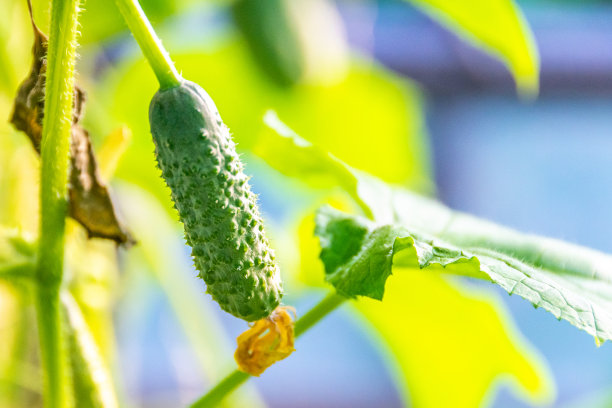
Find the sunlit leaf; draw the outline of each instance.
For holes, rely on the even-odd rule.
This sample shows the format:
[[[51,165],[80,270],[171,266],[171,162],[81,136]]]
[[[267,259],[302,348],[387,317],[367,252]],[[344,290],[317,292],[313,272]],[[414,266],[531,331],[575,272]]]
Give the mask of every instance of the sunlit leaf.
[[[334,284],[339,291],[349,296],[364,295],[381,300],[386,279],[391,273],[391,264],[397,264],[421,268],[438,265],[455,274],[491,280],[512,294],[516,294],[594,336],[598,342],[612,339],[612,271],[612,257],[589,249],[548,238],[524,234],[469,215],[451,210],[435,200],[423,197],[404,189],[392,187],[373,177],[345,165],[345,175],[335,156],[316,153],[320,166],[313,166],[312,156],[304,153],[313,149],[311,145],[289,134],[277,123],[276,137],[285,150],[275,152],[275,157],[261,156],[285,175],[296,176],[294,167],[326,169],[330,167],[329,177],[339,183],[353,197],[357,196],[364,213],[377,222],[371,224],[366,220],[324,210],[318,222],[318,231],[324,250],[322,258],[326,265],[327,280]],[[399,259],[393,259],[394,253],[403,252]],[[307,175],[299,176],[309,182],[313,179]],[[276,159],[278,154],[282,154],[283,160]],[[339,239],[337,243],[332,240],[334,236]]]
[[[455,274],[489,279],[503,288],[510,294],[517,294],[539,307],[543,307],[559,319],[563,319],[594,336],[599,343],[612,338],[612,257],[592,250],[545,238],[524,235],[459,213],[429,214],[446,221],[446,226],[435,234],[427,232],[400,218],[393,225],[380,225],[328,208],[321,209],[317,222],[317,230],[323,249],[321,257],[326,265],[327,280],[334,285],[339,292],[352,297],[360,295],[382,300],[387,277],[392,273],[391,265],[425,268],[433,266]],[[419,220],[416,224],[425,225],[427,212],[419,210],[419,206],[429,204],[421,201],[410,207],[410,216]],[[411,199],[406,192],[401,202],[406,203]]]
[[[532,94],[537,93],[539,84],[539,59],[532,33],[521,12],[513,0],[407,0],[416,5],[429,15],[474,44],[482,47],[503,60],[514,76],[518,89],[525,94]]]
[[[439,275],[417,270],[405,270],[396,268],[396,272],[389,280],[383,303],[365,298],[353,303],[373,329],[372,334],[386,353],[388,363],[397,373],[397,384],[405,399],[416,407],[482,407],[491,395],[488,391],[494,384],[518,385],[515,390],[536,402],[550,401],[553,391],[545,367],[517,332],[498,300],[482,291],[448,283]]]
[[[81,15],[80,20],[82,25],[80,43],[85,45],[106,40],[122,32],[127,33],[127,28],[115,4],[104,0],[88,0]],[[156,0],[140,0],[139,2],[150,20],[155,24],[159,23],[168,17],[174,15],[195,2],[188,0],[176,0],[172,1]]]
[[[132,133],[130,129],[125,126],[121,126],[114,130],[105,138],[104,143],[98,153],[100,173],[107,180],[111,179],[122,156],[129,145],[132,137]]]
[[[120,276],[120,264],[115,243],[107,240],[93,239],[88,239],[87,234],[76,222],[69,221],[66,226],[65,255],[66,264],[70,266],[70,272],[65,279],[65,284],[76,302],[87,324],[89,331],[96,343],[106,363],[109,364],[115,357],[116,336],[111,312],[116,304],[118,283]]]

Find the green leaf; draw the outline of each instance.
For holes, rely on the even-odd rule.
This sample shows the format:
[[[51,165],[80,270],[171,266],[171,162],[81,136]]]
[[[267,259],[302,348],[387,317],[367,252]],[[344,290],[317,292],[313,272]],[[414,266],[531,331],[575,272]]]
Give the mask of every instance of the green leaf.
[[[524,94],[536,94],[538,90],[539,59],[532,33],[521,12],[513,0],[465,0],[461,1],[451,0],[408,0],[445,26],[459,34],[465,39],[497,56],[508,66],[514,77],[519,91]]]
[[[421,268],[441,266],[446,271],[456,274],[490,280],[512,294],[516,294],[594,336],[598,343],[612,338],[612,257],[596,251],[548,238],[524,234],[469,215],[451,210],[438,202],[386,184],[375,178],[341,163],[334,156],[317,151],[316,156],[305,154],[305,150],[312,151],[314,147],[286,130],[276,122],[268,120],[279,132],[268,134],[271,139],[274,133],[284,150],[275,152],[284,158],[261,156],[274,167],[286,175],[296,175],[295,167],[306,172],[308,167],[322,169],[333,168],[326,183],[336,182],[352,196],[356,197],[365,214],[377,222],[373,223],[363,219],[325,209],[319,215],[317,234],[321,237],[325,255],[326,246],[333,247],[335,238],[348,242],[356,237],[356,229],[368,230],[359,251],[350,254],[343,261],[330,263],[325,256],[327,280],[336,286],[338,291],[348,296],[361,295],[381,299],[385,281],[391,272],[391,263]],[[403,252],[398,260],[392,258],[398,252]],[[311,177],[300,175],[313,185]],[[342,233],[350,229],[354,233]]]
[[[326,206],[317,213],[315,234],[319,237],[322,249],[320,257],[325,266],[326,280],[333,285],[339,293],[348,297],[365,296],[382,301],[386,279],[391,275],[393,255],[403,249],[408,248],[400,237],[403,231],[389,226],[374,228],[364,219],[353,218],[346,214]]]
[[[488,405],[494,393],[488,390],[493,386],[510,385],[514,391],[536,403],[551,402],[555,387],[549,382],[550,375],[541,359],[525,341],[504,311],[502,301],[481,289],[472,288],[445,280],[441,275],[421,270],[395,268],[395,274],[390,278],[383,303],[365,297],[356,302],[351,302],[359,311],[371,333],[385,354],[387,362],[396,374],[397,387],[412,407],[445,407],[468,408]]]
[[[517,294],[538,307],[543,307],[559,319],[563,319],[594,336],[598,343],[612,339],[612,257],[591,250],[549,239],[525,235],[458,213],[449,214],[445,228],[432,235],[399,218],[393,225],[382,225],[326,207],[320,210],[316,232],[322,239],[322,259],[326,264],[327,279],[342,294],[353,297],[360,295],[382,300],[386,279],[391,273],[391,265],[442,268],[449,273],[488,279],[504,288],[509,294]],[[344,241],[354,239],[352,234],[346,232],[357,229],[367,231],[358,251],[343,259],[344,263],[336,261],[330,264],[324,255],[326,250],[333,250],[337,240]],[[425,226],[427,210],[419,211],[420,206],[430,204],[420,200],[411,209],[411,219],[418,219],[417,224]],[[402,202],[407,203],[411,196],[404,191]]]
[[[281,171],[286,176],[298,178],[311,187],[329,189],[337,186],[349,193],[351,197],[360,207],[369,218],[373,216],[371,206],[362,200],[359,194],[359,181],[353,173],[353,169],[332,154],[302,138],[280,121],[275,111],[268,110],[263,118],[266,126],[253,150],[254,154],[265,159],[269,166]],[[292,153],[288,156],[284,153],[288,151]]]

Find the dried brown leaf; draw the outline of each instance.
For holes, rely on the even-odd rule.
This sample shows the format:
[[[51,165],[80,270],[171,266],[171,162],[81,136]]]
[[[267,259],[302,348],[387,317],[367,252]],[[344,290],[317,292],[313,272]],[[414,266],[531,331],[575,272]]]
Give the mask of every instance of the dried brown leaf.
[[[129,233],[119,220],[107,187],[100,175],[88,132],[79,123],[84,111],[85,94],[79,87],[75,87],[70,155],[71,155],[68,192],[70,216],[86,228],[90,237],[99,237],[113,240],[119,244],[130,245],[133,241]],[[34,32],[33,61],[29,75],[21,84],[14,102],[14,109],[10,122],[19,130],[25,133],[30,139],[36,151],[40,154],[45,95],[46,58],[48,37],[40,31],[32,18],[32,25]]]

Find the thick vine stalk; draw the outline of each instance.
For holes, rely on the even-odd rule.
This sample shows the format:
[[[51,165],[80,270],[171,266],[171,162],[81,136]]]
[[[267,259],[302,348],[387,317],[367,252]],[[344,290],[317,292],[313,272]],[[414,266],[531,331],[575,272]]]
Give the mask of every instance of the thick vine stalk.
[[[41,216],[39,248],[36,270],[37,291],[36,300],[37,315],[42,364],[44,373],[44,405],[49,408],[63,408],[70,405],[70,386],[67,360],[62,338],[59,294],[63,273],[65,219],[67,212],[67,189],[69,154],[73,106],[75,59],[76,58],[79,0],[51,0],[51,20],[47,59],[47,67],[45,91],[45,102],[41,148]]]

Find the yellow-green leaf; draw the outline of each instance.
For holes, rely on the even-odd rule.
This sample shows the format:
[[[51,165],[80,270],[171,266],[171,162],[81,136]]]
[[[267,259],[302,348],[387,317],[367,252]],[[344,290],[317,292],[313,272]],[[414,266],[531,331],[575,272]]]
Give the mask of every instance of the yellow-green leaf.
[[[396,271],[389,281],[383,302],[363,298],[354,304],[373,329],[372,334],[387,353],[387,361],[396,373],[398,389],[402,390],[404,398],[416,407],[442,407],[469,408],[482,406],[491,395],[489,391],[497,382],[518,387],[512,388],[535,402],[543,402],[551,399],[554,393],[546,367],[540,363],[540,359],[519,335],[497,299],[478,290],[470,289],[449,283],[436,274],[411,269]]]
[[[526,22],[522,13],[513,0],[408,0],[438,21],[475,45],[479,46],[500,58],[508,67],[514,76],[519,92],[529,95],[537,93],[539,85],[539,59],[532,32]]]

